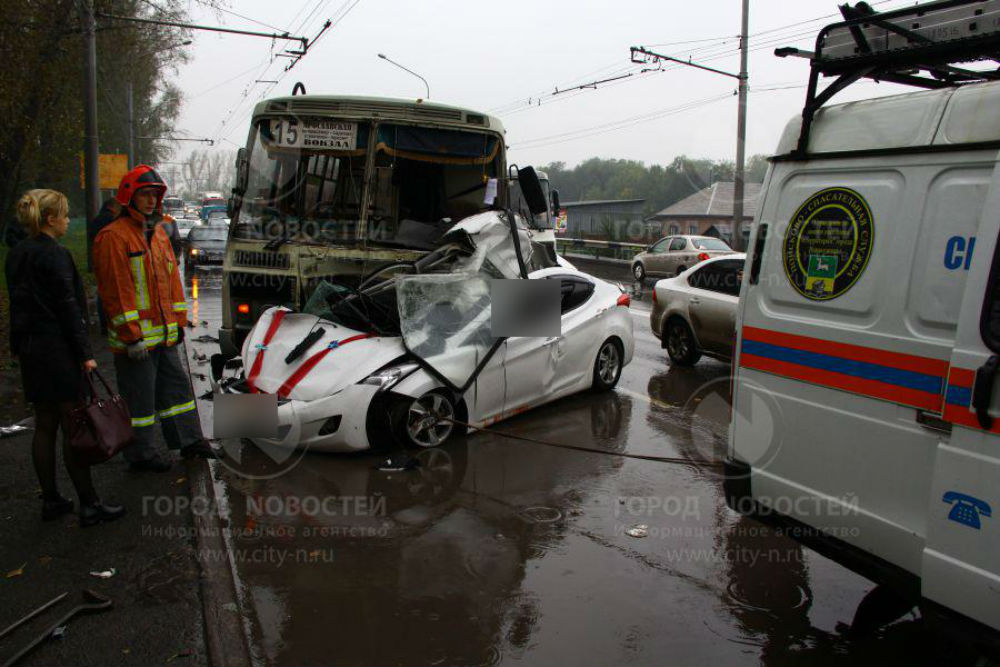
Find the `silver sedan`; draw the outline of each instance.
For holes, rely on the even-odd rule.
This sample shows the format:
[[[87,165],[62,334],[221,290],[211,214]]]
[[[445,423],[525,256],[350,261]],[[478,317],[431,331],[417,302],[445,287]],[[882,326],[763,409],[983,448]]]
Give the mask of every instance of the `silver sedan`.
[[[683,366],[693,365],[703,355],[723,360],[730,360],[732,356],[738,300],[746,254],[734,253],[725,256],[708,259],[676,277],[657,281],[653,291],[653,304],[650,320],[652,330],[668,353],[673,363]]]
[[[679,275],[689,268],[709,258],[735,253],[722,239],[704,236],[681,235],[663,238],[650,246],[647,250],[635,256],[632,263],[632,272],[635,280],[642,282],[647,277],[658,277]]]

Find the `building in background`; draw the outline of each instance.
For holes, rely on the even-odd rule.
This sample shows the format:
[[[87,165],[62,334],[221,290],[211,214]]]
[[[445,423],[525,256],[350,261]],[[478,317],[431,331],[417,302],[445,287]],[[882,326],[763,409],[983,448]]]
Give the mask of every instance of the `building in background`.
[[[647,218],[647,222],[660,225],[659,236],[682,234],[713,236],[732,243],[732,221],[734,197],[734,182],[716,182]],[[744,245],[749,238],[749,228],[756,213],[761,184],[746,182],[745,186],[744,199],[744,214],[742,226]]]
[[[566,210],[566,231],[560,235],[570,238],[584,238],[609,240],[643,242],[648,235],[646,225],[643,219],[643,210],[645,199],[570,201],[561,203],[561,208]]]

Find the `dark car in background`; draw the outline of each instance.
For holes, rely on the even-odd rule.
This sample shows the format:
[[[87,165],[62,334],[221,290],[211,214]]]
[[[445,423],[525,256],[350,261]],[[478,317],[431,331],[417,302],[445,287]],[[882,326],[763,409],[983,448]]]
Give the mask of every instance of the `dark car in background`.
[[[221,223],[210,223],[193,226],[187,235],[184,251],[184,263],[186,271],[200,266],[214,264],[219,266],[223,263],[229,230],[228,225]]]

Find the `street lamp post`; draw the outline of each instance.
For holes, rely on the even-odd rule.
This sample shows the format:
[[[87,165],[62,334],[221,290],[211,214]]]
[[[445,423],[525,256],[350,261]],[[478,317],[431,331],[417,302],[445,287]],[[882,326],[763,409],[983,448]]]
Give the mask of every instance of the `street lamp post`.
[[[426,79],[422,76],[389,58],[385,55],[381,53],[377,54],[379,58],[385,60],[390,63],[418,78],[424,83],[426,90],[426,99],[430,99],[429,85]]]

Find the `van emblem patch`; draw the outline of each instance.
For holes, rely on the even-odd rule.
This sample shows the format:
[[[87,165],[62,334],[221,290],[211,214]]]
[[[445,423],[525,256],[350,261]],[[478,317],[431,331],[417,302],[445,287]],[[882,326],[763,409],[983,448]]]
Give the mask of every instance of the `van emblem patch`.
[[[787,279],[798,293],[811,300],[828,300],[841,296],[854,285],[866,268],[874,243],[874,228],[870,207],[861,195],[849,188],[835,187],[816,192],[797,209],[789,223],[784,239],[783,252],[783,263]]]

